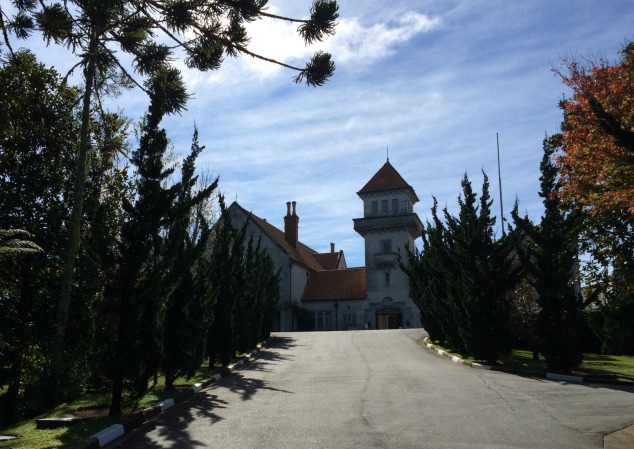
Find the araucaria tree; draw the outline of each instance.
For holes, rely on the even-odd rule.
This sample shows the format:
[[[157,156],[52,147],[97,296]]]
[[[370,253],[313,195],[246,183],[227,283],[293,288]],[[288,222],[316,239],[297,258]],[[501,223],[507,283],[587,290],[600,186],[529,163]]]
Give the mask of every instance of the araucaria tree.
[[[581,312],[583,305],[578,282],[578,269],[580,211],[576,210],[568,210],[560,195],[562,185],[557,179],[557,168],[552,159],[562,144],[561,135],[555,135],[544,139],[544,153],[541,164],[540,191],[545,210],[539,226],[535,226],[526,218],[519,217],[516,207],[512,212],[513,218],[519,231],[516,235],[516,249],[522,264],[527,270],[527,280],[532,283],[536,292],[539,309],[536,322],[539,345],[539,351],[545,356],[549,371],[569,372],[579,365],[583,357],[579,339]]]
[[[295,81],[314,86],[322,85],[333,74],[334,66],[330,54],[318,50],[303,68],[295,67],[252,52],[248,48],[249,38],[244,24],[263,18],[289,21],[299,23],[298,32],[307,44],[321,40],[324,36],[333,34],[338,16],[338,6],[335,0],[315,0],[310,11],[310,19],[304,20],[289,18],[268,13],[265,0],[215,0],[203,1],[181,0],[107,0],[97,1],[13,0],[13,6],[17,12],[10,17],[7,7],[0,6],[0,26],[6,47],[12,53],[11,37],[28,38],[34,29],[40,31],[47,44],[53,42],[69,49],[78,59],[73,69],[81,66],[83,78],[80,144],[77,156],[73,195],[74,202],[69,226],[57,314],[54,351],[53,376],[61,374],[62,362],[75,261],[80,246],[82,212],[91,146],[90,132],[91,106],[94,95],[101,96],[132,85],[142,86],[132,76],[132,69],[127,69],[118,54],[125,54],[132,58],[132,66],[139,76],[149,76],[167,67],[176,49],[184,55],[185,65],[202,71],[219,69],[225,55],[234,57],[242,54],[284,66],[296,72]]]

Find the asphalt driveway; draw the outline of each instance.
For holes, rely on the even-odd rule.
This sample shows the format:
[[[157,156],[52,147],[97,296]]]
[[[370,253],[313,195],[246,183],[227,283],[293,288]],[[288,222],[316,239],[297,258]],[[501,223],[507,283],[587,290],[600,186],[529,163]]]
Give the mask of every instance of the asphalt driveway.
[[[110,447],[143,448],[356,448],[550,448],[602,448],[605,434],[634,423],[634,388],[578,384],[515,376],[504,373],[478,370],[455,364],[422,348],[417,342],[425,333],[420,330],[394,330],[390,331],[367,331],[275,334],[269,347],[243,369],[219,382],[163,416],[115,442]]]

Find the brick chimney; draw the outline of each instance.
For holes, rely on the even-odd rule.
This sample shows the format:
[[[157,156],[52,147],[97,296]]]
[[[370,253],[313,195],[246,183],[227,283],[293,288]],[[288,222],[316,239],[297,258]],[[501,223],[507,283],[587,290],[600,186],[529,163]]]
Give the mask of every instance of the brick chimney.
[[[332,243],[330,243],[330,247],[331,251],[329,252],[334,253],[335,251],[335,243],[330,242]]]
[[[287,214],[284,218],[284,229],[285,239],[293,248],[297,248],[298,238],[298,226],[299,218],[296,213],[296,201],[291,202],[287,202]],[[291,204],[292,206],[292,213],[291,210]]]

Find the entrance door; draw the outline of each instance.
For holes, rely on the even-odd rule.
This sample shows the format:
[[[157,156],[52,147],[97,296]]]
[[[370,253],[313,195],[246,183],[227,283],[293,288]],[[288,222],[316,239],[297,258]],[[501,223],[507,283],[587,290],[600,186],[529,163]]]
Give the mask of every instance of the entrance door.
[[[402,327],[402,313],[399,309],[393,308],[384,308],[376,312],[376,317],[377,329],[397,329]]]

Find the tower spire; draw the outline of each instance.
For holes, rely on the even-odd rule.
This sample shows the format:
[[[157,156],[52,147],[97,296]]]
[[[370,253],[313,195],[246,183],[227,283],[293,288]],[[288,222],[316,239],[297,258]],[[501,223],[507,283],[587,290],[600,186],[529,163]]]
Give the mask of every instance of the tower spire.
[[[387,162],[389,162],[389,146],[386,146],[386,152],[387,158]]]

